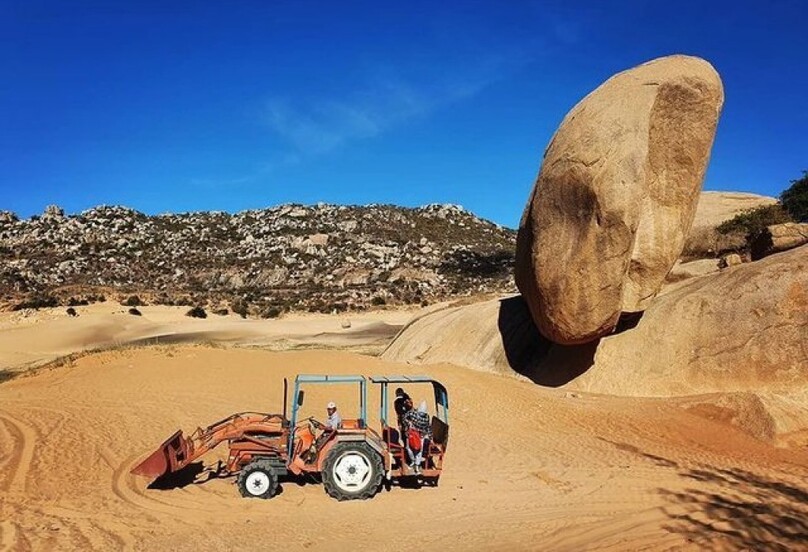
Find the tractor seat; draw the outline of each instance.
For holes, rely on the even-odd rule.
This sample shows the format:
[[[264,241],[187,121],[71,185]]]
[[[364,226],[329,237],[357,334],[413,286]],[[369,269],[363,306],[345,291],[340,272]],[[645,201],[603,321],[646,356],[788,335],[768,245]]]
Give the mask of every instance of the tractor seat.
[[[364,419],[343,419],[341,425],[341,429],[365,429]]]

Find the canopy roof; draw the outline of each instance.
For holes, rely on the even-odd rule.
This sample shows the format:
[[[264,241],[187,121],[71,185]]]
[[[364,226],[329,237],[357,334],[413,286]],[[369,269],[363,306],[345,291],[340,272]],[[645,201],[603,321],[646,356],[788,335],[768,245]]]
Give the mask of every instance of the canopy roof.
[[[412,375],[408,376],[404,375],[391,375],[387,376],[371,376],[370,379],[372,383],[440,383],[430,377],[423,375]]]

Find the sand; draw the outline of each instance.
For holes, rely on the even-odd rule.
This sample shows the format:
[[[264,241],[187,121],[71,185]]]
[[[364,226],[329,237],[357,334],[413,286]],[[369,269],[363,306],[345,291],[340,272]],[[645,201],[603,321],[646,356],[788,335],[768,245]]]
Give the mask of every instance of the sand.
[[[383,344],[413,313],[387,310],[351,318],[351,328],[342,328],[345,316],[303,315],[267,321],[244,321],[237,317],[185,318],[183,309],[143,306],[143,318],[127,316],[119,305],[81,306],[79,318],[67,318],[62,309],[0,315],[0,366],[16,378],[0,383],[0,551],[13,550],[399,550],[413,545],[423,550],[804,550],[803,536],[808,533],[808,451],[800,440],[775,446],[769,436],[776,430],[754,418],[735,420],[724,398],[630,398],[543,388],[532,383],[444,364],[410,366],[355,352]],[[394,486],[369,501],[340,503],[328,497],[320,484],[283,481],[280,495],[268,501],[241,499],[232,478],[212,478],[212,470],[225,447],[209,455],[172,489],[150,488],[148,480],[130,475],[130,469],[178,427],[188,432],[238,411],[282,411],[282,381],[299,373],[429,374],[443,382],[450,392],[450,443],[441,485],[416,489]],[[346,417],[356,410],[354,388],[309,388],[302,415],[324,416],[324,403],[335,399]],[[72,358],[34,370],[24,370],[65,354],[98,348],[106,350]],[[378,422],[377,395],[370,392],[369,420]],[[428,389],[408,389],[416,400],[428,396]]]
[[[808,528],[808,450],[774,447],[717,420],[708,420],[668,400],[621,398],[544,389],[526,382],[445,365],[411,367],[349,352],[315,350],[280,352],[175,345],[102,352],[0,384],[0,550],[224,550],[228,549],[401,550],[403,539],[413,539],[425,550],[544,550],[799,549]],[[178,427],[189,431],[241,410],[280,411],[283,376],[322,373],[429,373],[444,382],[451,393],[451,436],[445,472],[438,488],[384,490],[371,501],[338,503],[327,496],[320,485],[285,482],[280,495],[268,501],[241,499],[232,479],[209,479],[206,470],[176,489],[150,489],[146,480],[128,474],[131,467]],[[328,396],[349,412],[348,390],[309,394],[305,407],[316,413]],[[376,419],[376,403],[371,393],[371,419]],[[208,467],[216,463],[215,454],[205,458]]]
[[[244,319],[234,314],[221,316],[208,313],[207,319],[197,319],[184,316],[189,307],[151,306],[138,306],[141,316],[128,315],[129,308],[112,302],[75,307],[78,317],[67,316],[65,307],[14,312],[0,312],[0,369],[17,371],[39,366],[74,353],[144,344],[207,343],[283,350],[312,347],[346,349],[368,353],[380,353],[389,341],[412,316],[413,310],[393,309],[335,315],[300,313],[287,314],[277,319]]]

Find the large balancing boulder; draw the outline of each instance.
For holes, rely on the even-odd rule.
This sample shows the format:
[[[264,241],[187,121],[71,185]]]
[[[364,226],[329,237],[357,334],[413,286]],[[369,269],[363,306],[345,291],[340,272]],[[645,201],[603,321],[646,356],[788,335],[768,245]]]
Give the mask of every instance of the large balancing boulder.
[[[723,88],[719,75],[709,63],[696,57],[670,56],[652,61],[613,76],[575,106],[564,119],[545,152],[542,167],[521,220],[517,241],[516,281],[542,334],[560,344],[575,344],[589,342],[612,331],[622,312],[642,312],[655,296],[681,252],[693,220],[723,101]]]

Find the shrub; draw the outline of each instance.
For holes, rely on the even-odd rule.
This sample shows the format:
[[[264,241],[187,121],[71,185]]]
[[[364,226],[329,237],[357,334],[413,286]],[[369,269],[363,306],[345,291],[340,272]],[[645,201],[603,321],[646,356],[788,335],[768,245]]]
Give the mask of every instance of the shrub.
[[[281,308],[277,306],[271,306],[261,312],[261,317],[266,319],[269,318],[276,318],[280,316],[282,312]]]
[[[246,301],[242,300],[237,300],[232,302],[230,306],[231,310],[236,314],[240,315],[242,318],[246,318],[248,313],[248,305]]]
[[[718,232],[725,235],[737,232],[741,232],[745,233],[747,237],[754,237],[761,233],[767,226],[791,221],[792,220],[787,211],[779,203],[777,204],[763,206],[747,210],[724,222],[716,228]]]
[[[781,194],[780,199],[782,204],[785,209],[794,220],[802,222],[808,221],[808,171],[803,171],[803,177],[797,180],[791,181],[791,186]]]
[[[212,312],[215,314],[221,316],[227,316],[229,313],[229,309],[225,308],[220,308],[222,309],[217,309]]]
[[[384,297],[378,296],[374,296],[371,300],[371,304],[375,306],[379,306],[387,304],[386,303],[386,301]]]
[[[57,298],[48,294],[35,294],[22,302],[14,306],[12,310],[16,311],[26,309],[35,309],[55,307],[59,305],[59,302]]]
[[[128,310],[128,313],[131,315],[137,316],[141,316],[142,314],[137,308],[133,307]]]
[[[200,318],[202,319],[207,318],[207,314],[205,310],[200,306],[196,306],[186,312],[186,316],[194,318]]]
[[[73,298],[75,297],[70,297],[68,300],[67,305],[70,307],[81,306],[85,306],[89,304],[88,300],[83,298],[79,299]]]
[[[144,303],[141,300],[137,295],[131,295],[121,304],[124,306],[135,307],[139,306],[143,306]]]
[[[66,312],[68,316],[74,317],[78,316],[78,314],[76,310],[72,306],[68,308],[67,308]]]

